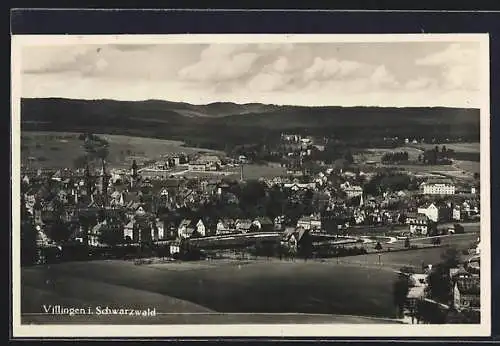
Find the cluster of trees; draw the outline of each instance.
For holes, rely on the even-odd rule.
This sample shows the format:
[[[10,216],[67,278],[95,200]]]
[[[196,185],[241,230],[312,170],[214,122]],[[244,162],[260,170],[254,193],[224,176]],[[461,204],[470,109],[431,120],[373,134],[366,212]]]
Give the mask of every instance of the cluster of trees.
[[[327,143],[323,151],[317,150],[316,148],[312,148],[311,153],[311,159],[315,161],[323,161],[327,164],[332,164],[336,161],[341,159],[345,161],[347,165],[354,163],[354,159],[351,147],[344,143],[332,142]]]
[[[367,250],[363,247],[356,247],[358,246],[351,247],[337,246],[335,247],[320,247],[316,250],[314,252],[315,257],[320,258],[344,257],[350,256],[354,256],[367,254]]]
[[[379,173],[375,176],[364,186],[364,190],[367,194],[376,195],[380,195],[387,191],[414,190],[418,189],[418,185],[417,180],[405,174],[399,173],[385,172],[383,173]]]
[[[382,156],[381,161],[384,163],[393,163],[404,162],[409,160],[409,157],[408,152],[404,151],[402,152],[395,152],[387,153]]]
[[[419,156],[419,161],[423,162],[424,164],[437,165],[435,164],[448,165],[452,163],[452,162],[449,158],[451,151],[449,151],[444,145],[440,150],[438,146],[434,146],[436,147],[430,150],[426,150],[423,154],[423,156]]]
[[[442,259],[441,263],[433,266],[433,269],[428,278],[429,284],[429,294],[432,299],[441,303],[449,305],[452,299],[451,292],[451,283],[449,279],[449,272],[451,268],[456,268],[459,263],[460,254],[456,248],[452,247],[446,249],[442,254],[441,259]]]

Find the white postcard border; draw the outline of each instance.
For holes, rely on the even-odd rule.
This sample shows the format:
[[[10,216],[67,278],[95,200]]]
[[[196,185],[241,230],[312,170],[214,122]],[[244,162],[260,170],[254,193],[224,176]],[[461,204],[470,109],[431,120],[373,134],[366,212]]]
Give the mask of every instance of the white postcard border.
[[[490,113],[489,68],[489,34],[479,34],[288,34],[268,35],[212,34],[192,35],[188,34],[168,35],[12,35],[11,62],[12,66],[11,135],[12,232],[12,324],[14,337],[217,337],[341,337],[345,336],[358,337],[415,337],[430,336],[443,337],[489,336],[491,332],[491,263],[490,250],[491,246],[490,231]],[[18,207],[20,198],[20,129],[21,69],[21,47],[26,46],[42,45],[107,44],[182,44],[205,43],[303,43],[336,42],[417,42],[415,41],[480,42],[482,55],[481,92],[483,96],[480,113],[481,129],[480,141],[481,213],[481,241],[483,246],[481,254],[481,323],[477,325],[434,325],[334,324],[284,324],[192,325],[133,325],[129,326],[105,325],[22,325],[20,315],[20,212]]]

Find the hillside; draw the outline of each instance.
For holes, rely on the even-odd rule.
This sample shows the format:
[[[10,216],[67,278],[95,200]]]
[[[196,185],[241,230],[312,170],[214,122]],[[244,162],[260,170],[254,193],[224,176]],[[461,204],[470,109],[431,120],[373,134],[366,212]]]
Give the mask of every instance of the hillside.
[[[105,100],[78,100],[49,98],[47,99],[23,99],[21,108],[22,130],[65,131],[97,131],[103,133],[144,136],[178,140],[195,139],[203,142],[218,143],[222,141],[231,143],[236,142],[246,143],[256,137],[261,138],[284,131],[299,131],[319,135],[333,135],[347,138],[393,136],[445,136],[479,139],[479,109],[438,108],[388,108],[366,107],[309,107],[268,105],[255,103],[247,104],[239,104],[222,102],[205,105],[193,105],[186,103],[152,100],[138,102]]]

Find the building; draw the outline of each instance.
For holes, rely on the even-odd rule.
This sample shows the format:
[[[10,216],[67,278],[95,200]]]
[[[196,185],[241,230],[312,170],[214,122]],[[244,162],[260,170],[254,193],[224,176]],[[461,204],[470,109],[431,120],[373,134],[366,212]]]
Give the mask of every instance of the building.
[[[434,222],[438,222],[439,218],[439,210],[434,203],[430,203],[420,207],[419,207],[417,211],[418,213],[426,215],[429,219],[430,220]]]
[[[193,161],[195,162],[190,162],[188,166],[190,171],[204,171],[208,170],[207,164],[201,162]]]
[[[204,237],[206,234],[206,229],[204,224],[202,220],[200,219],[196,222],[192,221],[194,220],[185,219],[183,220],[182,220],[178,228],[178,234],[179,238],[190,238],[196,231],[200,236]]]
[[[218,157],[214,155],[203,155],[193,162],[189,163],[189,169],[192,170],[198,171],[211,170],[218,170],[222,163],[219,157]]]
[[[221,219],[217,222],[216,229],[216,235],[230,234],[236,231],[236,229],[234,221],[230,219]]]
[[[235,221],[235,225],[236,229],[237,230],[242,233],[246,233],[249,232],[252,225],[252,221],[248,219],[239,219]]]
[[[427,235],[429,231],[429,228],[430,224],[429,219],[425,214],[419,213],[409,213],[406,217],[406,222],[409,226],[409,230],[411,234]]]
[[[192,221],[187,219],[183,219],[179,225],[178,230],[178,237],[182,239],[183,238],[190,238],[194,231],[194,229],[192,226]]]
[[[165,238],[164,225],[162,221],[157,218],[153,224],[152,222],[151,233],[151,237],[153,241],[161,240]]]
[[[443,179],[438,180],[430,180],[425,182],[420,185],[422,193],[428,195],[451,195],[455,194],[456,187],[451,180]]]
[[[296,191],[303,190],[313,189],[316,187],[316,183],[315,182],[309,183],[297,183],[293,182],[295,183],[287,183],[283,184],[284,188],[291,189],[292,191]]]
[[[426,289],[428,285],[427,280],[427,274],[412,274],[409,278],[410,286],[407,295],[406,303],[406,307],[410,310],[414,310],[418,301],[424,299],[426,294]]]
[[[270,218],[266,217],[257,217],[252,223],[258,230],[259,231],[263,232],[272,231],[274,226],[274,224]]]
[[[132,241],[134,238],[134,229],[135,229],[133,220],[132,220],[124,226],[124,239],[127,240]]]
[[[353,185],[352,185],[348,182],[344,182],[346,183],[341,184],[341,188],[346,194],[348,198],[354,198],[362,195],[363,194],[363,190],[361,186]]]
[[[464,276],[457,279],[453,287],[453,304],[455,309],[459,311],[466,310],[480,310],[480,281],[478,277],[470,276]]]
[[[321,230],[322,224],[321,219],[319,215],[311,215],[309,216],[304,216],[300,218],[297,222],[297,228],[301,227],[306,230],[317,230],[317,231]]]

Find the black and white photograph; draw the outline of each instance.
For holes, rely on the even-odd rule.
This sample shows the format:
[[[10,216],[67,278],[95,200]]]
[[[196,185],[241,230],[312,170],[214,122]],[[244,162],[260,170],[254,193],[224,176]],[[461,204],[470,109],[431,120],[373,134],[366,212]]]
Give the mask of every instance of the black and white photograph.
[[[488,34],[338,35],[225,35],[14,36],[12,86],[13,320],[22,335],[78,335],[96,330],[99,335],[334,335],[488,335],[490,326],[489,61]]]

